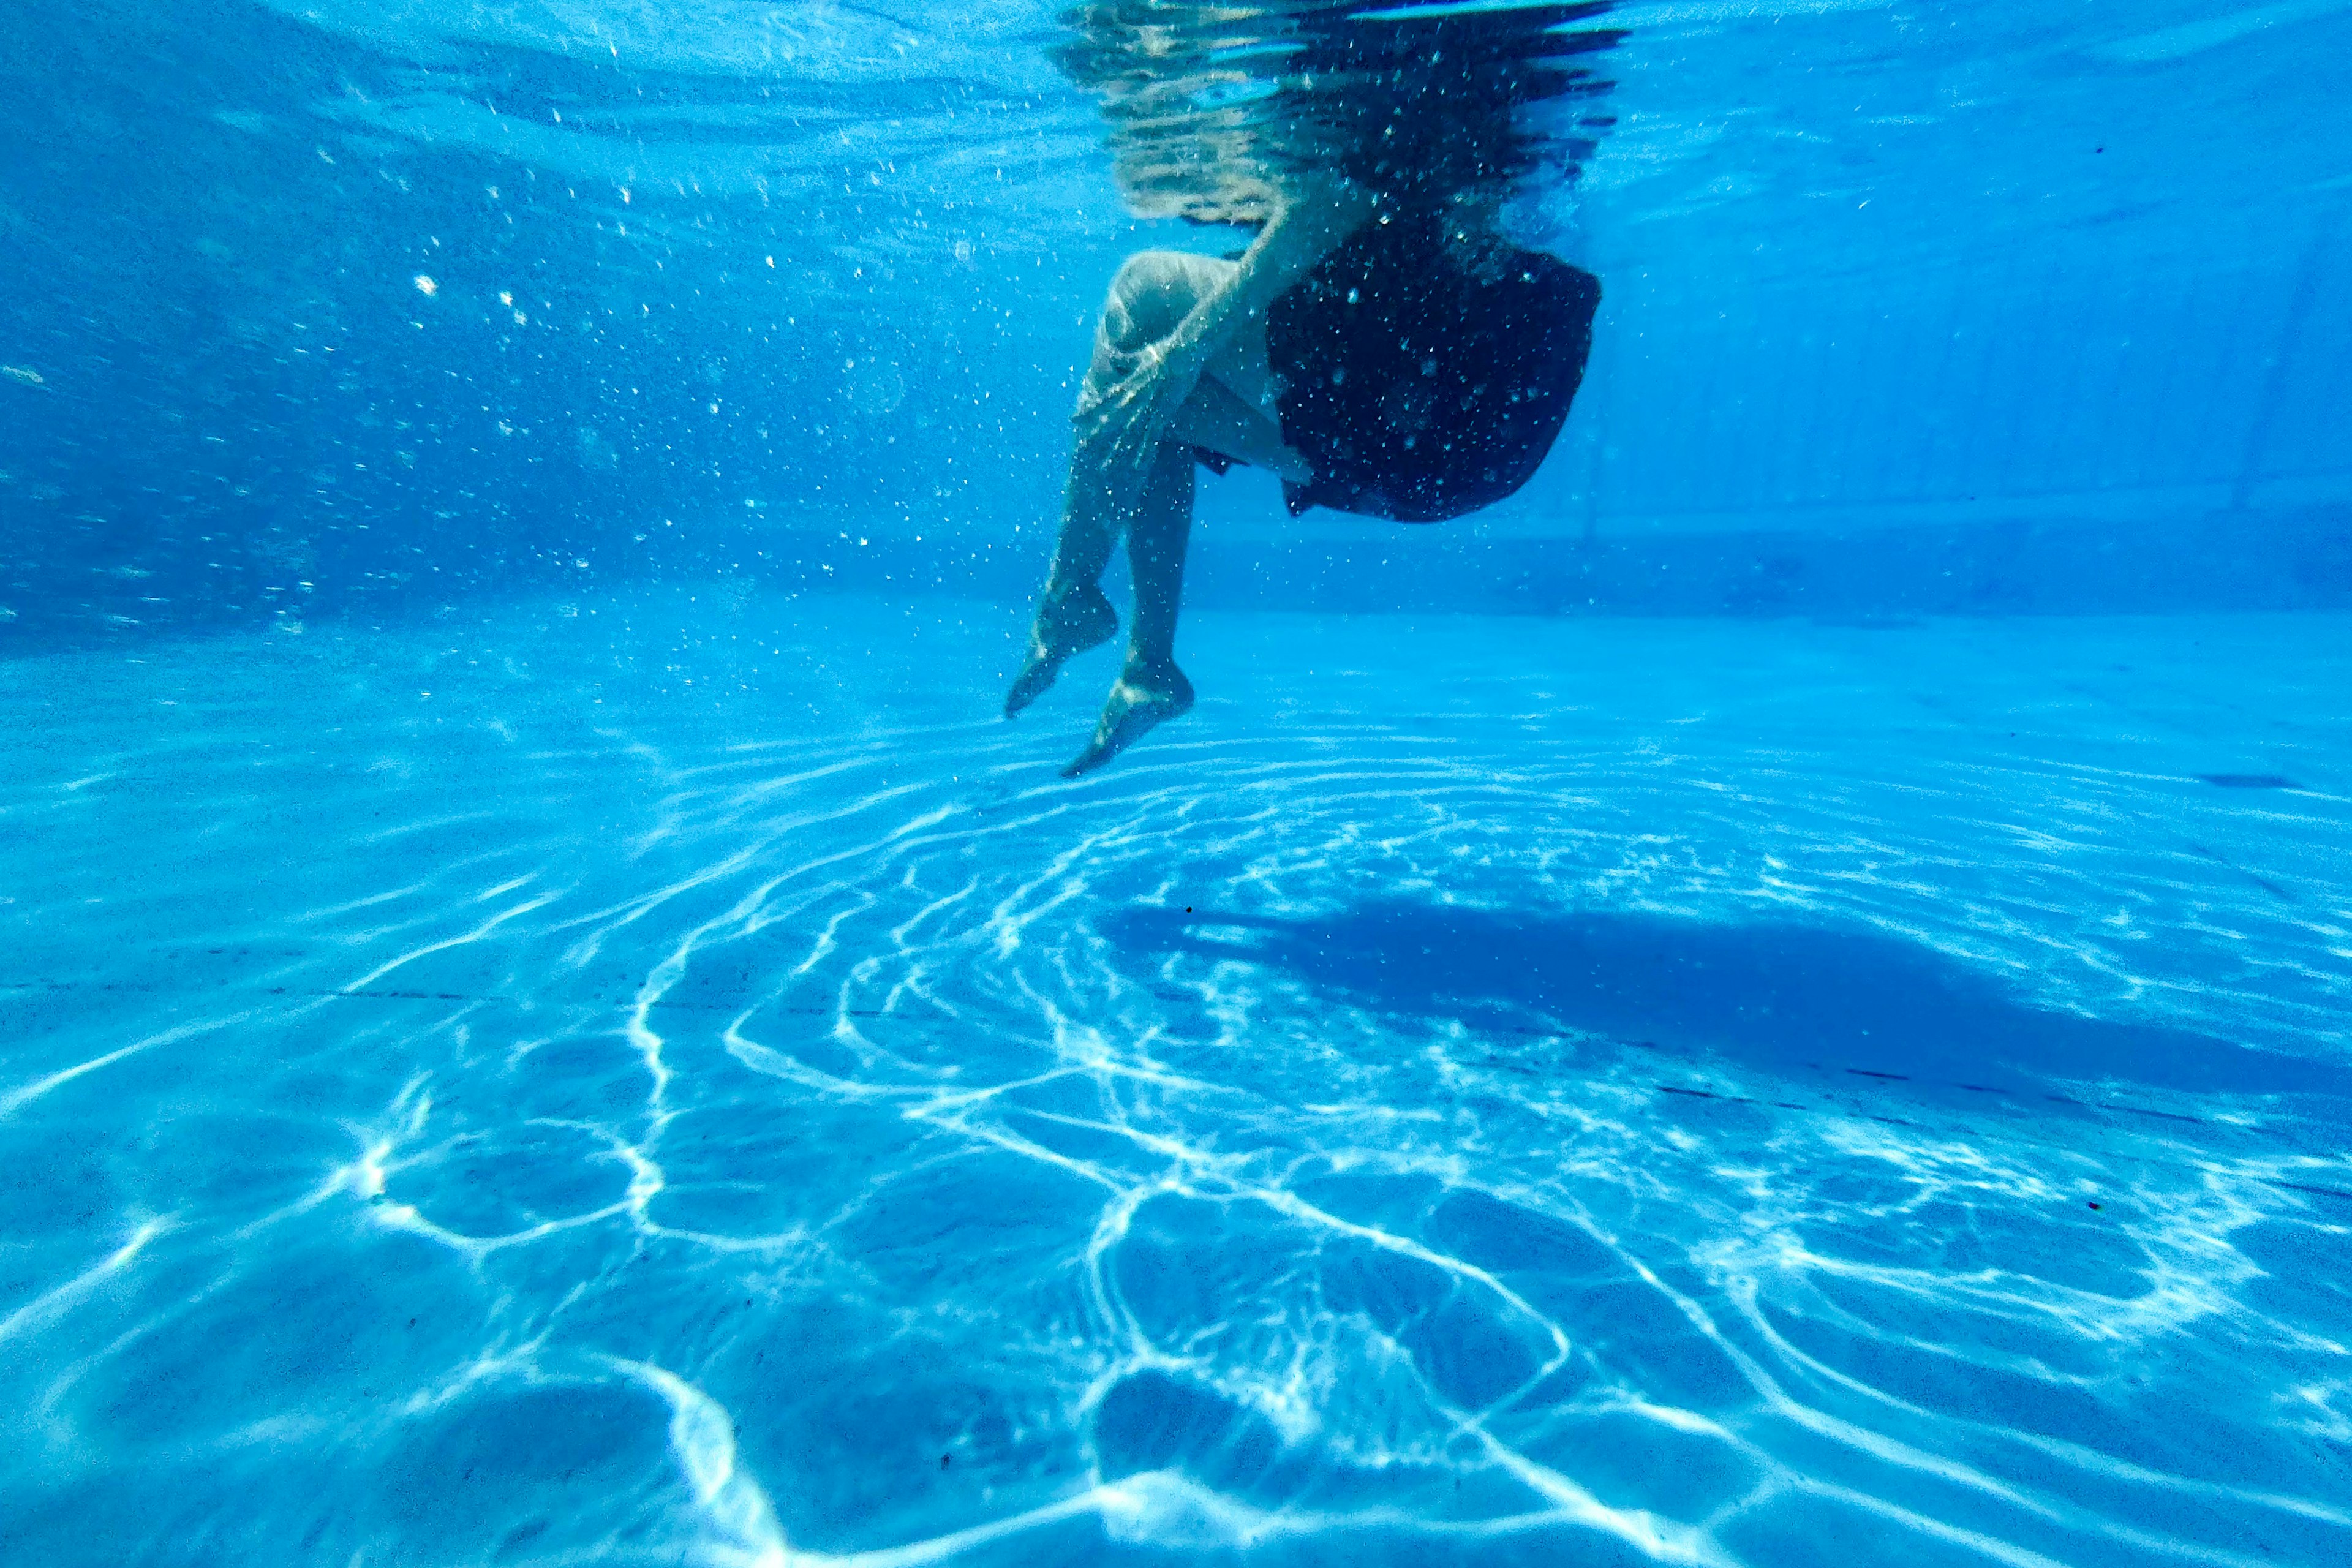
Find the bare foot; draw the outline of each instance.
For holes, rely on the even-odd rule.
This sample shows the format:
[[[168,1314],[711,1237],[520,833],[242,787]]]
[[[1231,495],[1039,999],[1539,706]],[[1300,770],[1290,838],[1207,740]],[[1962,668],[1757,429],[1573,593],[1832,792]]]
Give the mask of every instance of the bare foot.
[[[1111,689],[1092,742],[1060,773],[1064,778],[1075,778],[1101,767],[1158,724],[1188,712],[1195,703],[1192,686],[1171,661],[1153,669],[1130,662]]]
[[[1031,633],[1028,658],[1006,696],[1003,711],[1008,718],[1019,713],[1050,688],[1066,660],[1108,640],[1118,629],[1116,613],[1099,587],[1091,584],[1059,597],[1047,596],[1040,605]]]

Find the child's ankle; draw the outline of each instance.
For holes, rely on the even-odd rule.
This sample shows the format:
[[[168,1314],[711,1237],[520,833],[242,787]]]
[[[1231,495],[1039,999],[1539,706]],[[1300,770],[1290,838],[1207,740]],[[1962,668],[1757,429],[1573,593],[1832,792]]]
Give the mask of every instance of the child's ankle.
[[[1059,587],[1049,586],[1041,597],[1040,613],[1066,616],[1074,611],[1090,611],[1098,606],[1108,607],[1108,601],[1098,584],[1076,583]]]
[[[1189,689],[1189,682],[1170,654],[1149,656],[1129,650],[1123,663],[1120,680],[1144,689],[1161,692],[1172,692]]]

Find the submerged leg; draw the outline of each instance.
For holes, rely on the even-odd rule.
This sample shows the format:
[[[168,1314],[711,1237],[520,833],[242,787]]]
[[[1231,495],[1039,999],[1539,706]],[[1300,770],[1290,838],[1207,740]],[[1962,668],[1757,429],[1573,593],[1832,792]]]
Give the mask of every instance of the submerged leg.
[[[1283,441],[1279,421],[1264,415],[1219,380],[1204,376],[1181,409],[1171,433],[1175,439],[1266,470],[1283,479],[1305,484],[1314,477],[1313,466]]]
[[[1098,584],[1117,539],[1116,510],[1106,498],[1085,498],[1078,493],[1087,479],[1073,473],[1063,528],[1048,579],[1033,621],[1025,660],[1005,698],[1004,711],[1009,718],[1030,705],[1052,685],[1066,659],[1108,640],[1117,630],[1117,616]]]
[[[1128,522],[1129,560],[1136,595],[1129,650],[1118,679],[1112,687],[1092,741],[1062,772],[1064,777],[1075,777],[1100,767],[1160,723],[1189,711],[1194,702],[1193,688],[1173,660],[1172,647],[1181,605],[1182,577],[1191,529],[1195,479],[1193,453],[1189,446],[1172,440],[1160,447],[1147,485]]]
[[[1024,710],[1049,688],[1068,658],[1108,640],[1117,629],[1117,617],[1098,584],[1118,536],[1160,484],[1157,468],[1142,490],[1075,460],[1066,497],[1064,521],[1051,572],[1032,625],[1026,658],[1007,695],[1003,710],[1008,717]],[[1081,404],[1108,391],[1133,370],[1145,348],[1172,334],[1196,303],[1217,288],[1234,269],[1234,264],[1181,253],[1148,251],[1130,259],[1115,280],[1097,332]],[[1183,489],[1189,506],[1191,485],[1188,467]]]

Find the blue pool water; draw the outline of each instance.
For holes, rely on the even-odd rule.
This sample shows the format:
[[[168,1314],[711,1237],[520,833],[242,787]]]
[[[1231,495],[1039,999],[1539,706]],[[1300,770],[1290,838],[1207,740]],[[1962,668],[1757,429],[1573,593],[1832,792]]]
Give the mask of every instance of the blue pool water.
[[[2347,5],[1624,5],[1610,128],[1579,181],[1520,215],[1604,284],[1591,374],[1550,463],[1512,502],[1435,531],[1285,515],[1262,475],[1205,480],[1181,655],[1202,702],[1097,775],[1061,781],[1115,668],[1094,652],[1017,722],[997,717],[1047,554],[1091,312],[1129,249],[1226,237],[1122,215],[1092,106],[1055,71],[1055,7],[587,0],[525,6],[95,0],[0,19],[0,1559],[5,1563],[2333,1564],[2352,1556],[2352,393]]]
[[[678,595],[492,606],[427,627],[252,635],[7,665],[10,973],[10,1542],[21,1561],[1140,1561],[1254,1551],[1277,1561],[1836,1561],[1856,1549],[1934,1562],[2329,1561],[2347,1537],[2347,878],[2352,728],[2310,710],[2352,675],[2340,625],[2298,616],[1914,626],[1202,616],[1199,721],[1077,787],[1053,776],[1085,695],[1056,691],[1029,725],[986,717],[1011,645],[995,609]],[[2210,783],[2277,772],[2299,790]]]

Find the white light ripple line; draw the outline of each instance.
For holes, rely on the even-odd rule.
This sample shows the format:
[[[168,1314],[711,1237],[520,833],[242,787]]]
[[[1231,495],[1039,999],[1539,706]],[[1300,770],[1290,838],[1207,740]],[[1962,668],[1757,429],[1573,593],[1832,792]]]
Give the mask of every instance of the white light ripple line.
[[[216,1019],[177,1026],[27,1084],[0,1098],[0,1119],[6,1119],[27,1103],[85,1075],[145,1051],[241,1024],[255,1016],[248,1011]]]
[[[732,1421],[725,1408],[690,1384],[656,1364],[599,1355],[595,1360],[659,1394],[672,1408],[669,1437],[672,1450],[701,1510],[732,1544],[724,1556],[747,1564],[782,1564],[793,1561],[764,1491],[754,1478],[738,1467]]]
[[[65,1283],[47,1292],[0,1321],[0,1343],[40,1327],[52,1318],[79,1304],[108,1279],[126,1269],[151,1240],[174,1227],[170,1220],[159,1218],[142,1222],[124,1244],[107,1258]]]

